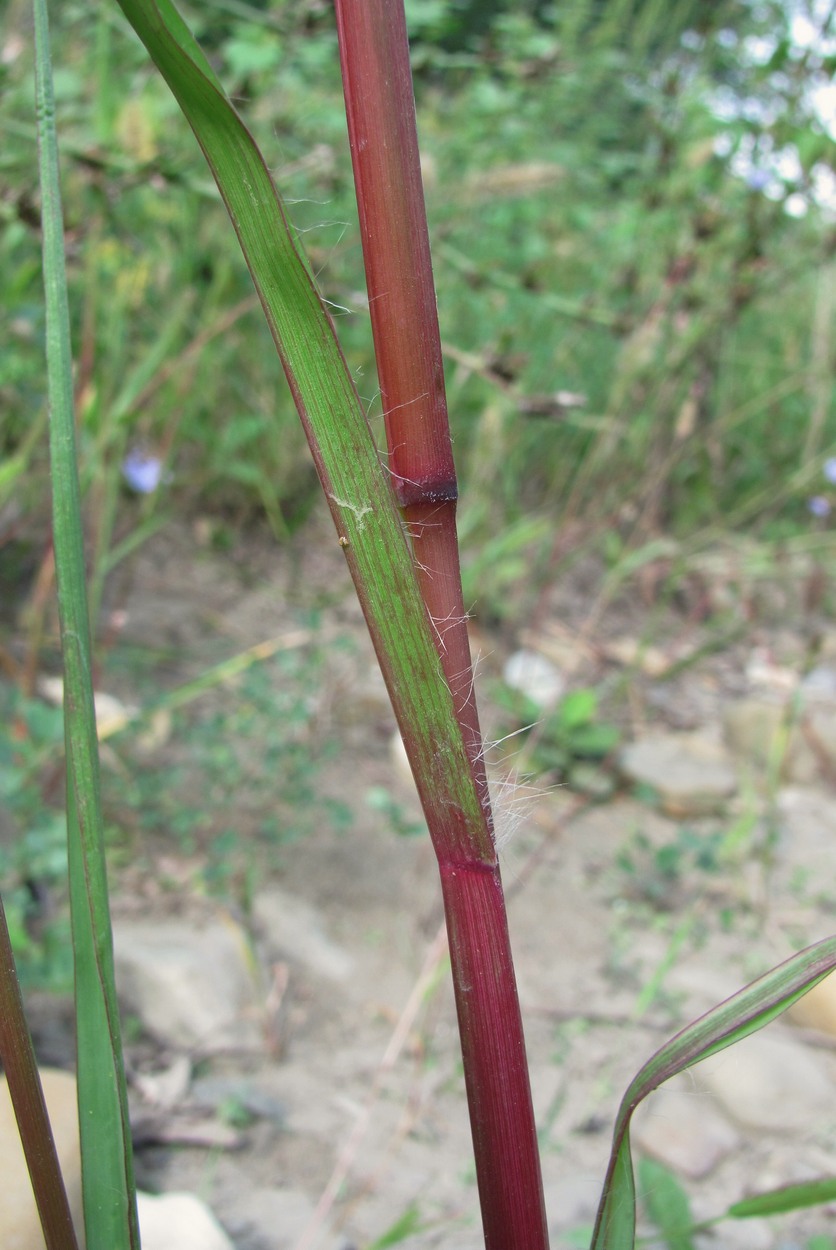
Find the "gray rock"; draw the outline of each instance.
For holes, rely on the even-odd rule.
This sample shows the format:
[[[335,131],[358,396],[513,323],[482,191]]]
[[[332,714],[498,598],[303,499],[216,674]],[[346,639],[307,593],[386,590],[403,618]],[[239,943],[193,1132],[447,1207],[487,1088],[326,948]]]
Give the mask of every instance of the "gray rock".
[[[548,659],[536,651],[524,649],[513,653],[506,662],[503,671],[503,678],[508,686],[524,695],[544,711],[553,708],[565,692],[565,678],[558,668]]]
[[[723,755],[722,751],[712,740],[691,734],[664,734],[646,738],[625,747],[620,754],[619,765],[621,772],[629,781],[650,787],[658,794],[662,811],[676,819],[699,817],[721,812],[737,789],[737,779],[734,771]]]
[[[132,1078],[132,1087],[138,1091],[145,1103],[162,1110],[170,1110],[182,1102],[187,1095],[192,1077],[192,1064],[186,1055],[177,1055],[169,1066],[153,1072],[135,1071]]]
[[[724,734],[727,743],[741,764],[761,774],[776,773],[782,781],[808,785],[815,781],[819,772],[819,761],[798,725],[789,726],[787,709],[782,703],[762,698],[753,697],[740,700],[730,705],[724,712]]]
[[[814,701],[820,701],[836,703],[836,669],[829,666],[816,666],[805,675],[800,684],[800,690],[807,706]]]
[[[254,1242],[271,1250],[289,1250],[297,1244],[314,1214],[314,1205],[308,1196],[296,1189],[269,1188],[252,1188],[242,1192],[239,1199],[231,1198],[228,1204],[230,1208],[230,1229],[249,1245]],[[323,1234],[316,1243],[331,1248],[337,1243],[327,1224]]]
[[[257,1050],[263,1046],[262,1010],[252,955],[246,933],[229,917],[218,917],[202,925],[176,920],[147,922],[117,921],[113,927],[118,989],[122,1000],[153,1036],[177,1048],[205,1053],[230,1049]]]
[[[327,935],[323,918],[314,906],[290,893],[277,888],[272,888],[257,895],[253,904],[253,916],[270,953],[281,958],[291,959],[315,974],[337,982],[342,982],[350,976],[355,965],[350,954],[337,944]]]
[[[209,1210],[196,1196],[188,1193],[170,1193],[156,1196],[138,1192],[137,1198],[142,1250],[235,1250],[233,1244]]]
[[[706,1060],[692,1068],[695,1082],[710,1092],[734,1121],[748,1128],[783,1133],[803,1130],[808,1139],[814,1135],[818,1126],[832,1125],[836,1086],[829,1076],[823,1063],[800,1042],[792,1038],[758,1033]]]
[[[789,1009],[788,1015],[790,1019],[801,1027],[812,1029],[836,1038],[836,974],[831,974],[810,990]]]
[[[5,1250],[44,1250],[45,1244],[5,1077],[0,1075],[0,1183],[3,1189],[0,1204],[0,1246]],[[83,1227],[76,1082],[70,1073],[43,1068],[40,1074],[50,1120],[74,1222],[79,1234]]]
[[[739,1134],[709,1101],[696,1095],[690,1076],[673,1079],[640,1106],[634,1117],[632,1135],[634,1142],[647,1154],[684,1176],[697,1180],[706,1177],[739,1143]]]
[[[808,708],[801,722],[800,731],[808,748],[812,751],[817,761],[819,774],[822,779],[832,782],[836,773],[836,708],[831,704],[816,704]]]
[[[280,1124],[284,1122],[287,1112],[284,1104],[256,1082],[244,1076],[207,1076],[195,1080],[192,1090],[192,1101],[201,1108],[223,1112],[225,1108],[239,1109],[250,1116],[270,1120]]]

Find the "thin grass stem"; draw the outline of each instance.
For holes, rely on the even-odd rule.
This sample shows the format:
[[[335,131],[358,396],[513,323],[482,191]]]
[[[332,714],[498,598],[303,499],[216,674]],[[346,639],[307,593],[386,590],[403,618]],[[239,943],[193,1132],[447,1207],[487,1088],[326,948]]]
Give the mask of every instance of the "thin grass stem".
[[[74,953],[79,1113],[86,1243],[89,1250],[139,1250],[131,1139],[114,972],[99,781],[99,766],[91,674],[92,661],[73,406],[72,365],[57,144],[46,0],[34,0],[36,51],[36,102],[42,206],[43,258],[54,548],[63,663],[70,905]]]

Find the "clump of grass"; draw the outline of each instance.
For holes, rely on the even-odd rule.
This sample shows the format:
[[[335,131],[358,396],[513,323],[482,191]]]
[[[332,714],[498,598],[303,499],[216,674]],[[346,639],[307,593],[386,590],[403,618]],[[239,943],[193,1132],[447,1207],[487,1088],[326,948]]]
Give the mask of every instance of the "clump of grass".
[[[683,558],[741,528],[771,544],[811,533],[831,552],[829,522],[808,514],[807,501],[824,496],[820,467],[834,451],[829,226],[811,191],[825,136],[810,109],[821,52],[785,63],[780,81],[742,56],[747,29],[779,31],[787,15],[706,10],[696,43],[680,42],[695,19],[690,3],[656,11],[652,39],[623,4],[604,15],[593,0],[497,15],[479,29],[476,6],[416,11],[411,35],[427,161],[427,197],[434,228],[445,361],[454,401],[468,605],[512,625],[527,618],[537,591],[580,549],[597,553],[614,537],[627,554],[661,532],[680,543]],[[143,52],[116,11],[60,9],[54,16],[61,50],[60,102],[64,108],[71,291],[75,310],[82,476],[97,562],[134,532],[137,502],[118,486],[123,452],[143,448],[162,459],[167,473],[157,497],[139,500],[142,510],[163,518],[172,507],[211,510],[233,525],[257,514],[283,533],[306,517],[317,490],[290,399],[272,386],[268,332],[257,315],[244,266],[223,251],[224,216],[161,82],[143,75]],[[197,31],[258,141],[278,147],[283,188],[326,298],[342,309],[356,309],[362,284],[333,25],[329,12],[304,5],[230,13],[212,5],[199,13]],[[43,533],[46,456],[37,432],[40,389],[37,216],[28,185],[32,134],[26,47],[12,40],[2,70],[6,182],[0,225],[5,307],[13,346],[0,363],[3,410],[0,518],[12,492],[28,528]],[[752,144],[768,150],[772,134],[712,109],[718,86],[728,91],[729,32],[739,31],[733,74],[743,100],[760,100],[804,155],[805,169],[758,191],[740,173]],[[365,317],[338,312],[341,341],[365,401],[374,400],[373,360]],[[784,208],[792,193],[806,197],[807,216],[791,218]],[[126,80],[143,86],[123,100],[117,86]]]

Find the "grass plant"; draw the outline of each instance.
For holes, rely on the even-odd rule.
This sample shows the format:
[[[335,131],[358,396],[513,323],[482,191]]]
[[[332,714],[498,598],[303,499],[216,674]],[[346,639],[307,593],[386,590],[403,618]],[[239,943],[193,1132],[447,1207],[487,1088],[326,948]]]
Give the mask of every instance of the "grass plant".
[[[445,823],[427,818],[440,869],[486,1245],[535,1247],[548,1245],[538,1150],[522,1029],[476,703],[459,562],[456,517],[458,490],[448,423],[441,348],[417,138],[407,32],[403,5],[382,0],[338,0],[336,11],[348,125],[359,210],[371,318],[393,490],[409,540],[419,587],[434,632],[445,684],[449,690],[484,821],[478,836],[465,845]],[[407,735],[404,740],[420,792],[432,784],[428,774],[423,782]]]
[[[67,836],[76,1004],[77,1066],[86,1242],[89,1247],[139,1247],[133,1163],[119,1013],[116,994],[99,780],[99,764],[92,682],[92,657],[76,454],[70,340],[54,102],[46,2],[39,0],[34,6],[36,38],[36,105],[39,139],[51,458],[53,489],[53,536],[64,671],[65,752],[67,764]],[[45,1224],[48,1204],[39,1206]],[[62,1244],[58,1232],[53,1245]]]
[[[419,168],[404,14],[396,0],[339,0],[337,7],[341,58],[378,366],[389,445],[387,464],[381,459],[323,299],[290,227],[264,159],[221,85],[217,72],[169,0],[119,0],[197,137],[231,218],[293,395],[399,723],[439,863],[486,1245],[491,1250],[546,1250],[548,1237],[524,1044],[473,687],[458,561],[455,518],[457,489],[447,426],[439,340]],[[114,989],[91,671],[90,631],[84,570],[61,219],[44,0],[35,0],[38,41],[38,115],[41,143],[54,541],[64,669],[69,861],[75,964],[86,1242],[89,1250],[139,1247],[118,1015]],[[637,1200],[628,1133],[634,1107],[665,1080],[765,1025],[836,967],[836,939],[825,940],[795,956],[675,1035],[637,1074],[621,1102],[591,1250],[633,1250]],[[757,1215],[771,1204],[801,1205],[834,1196],[831,1182],[749,1199],[737,1216]],[[693,383],[693,360],[673,372],[663,411],[670,415]],[[107,135],[114,112],[107,72],[100,85],[98,126]],[[55,1170],[35,1172],[38,1195],[56,1199]],[[8,963],[3,961],[5,1004],[19,1021]],[[630,370],[622,381],[624,410],[640,378]],[[24,1131],[42,1140],[46,1130],[24,1111]],[[105,547],[110,547],[112,502],[103,501]],[[108,30],[103,26],[97,56],[105,70]],[[634,453],[645,456],[648,445],[639,430]],[[247,70],[247,49],[238,48],[239,71]],[[59,1232],[53,1244],[69,1249],[73,1241]],[[726,324],[731,311],[725,305],[715,326]],[[655,26],[642,27],[651,44]]]

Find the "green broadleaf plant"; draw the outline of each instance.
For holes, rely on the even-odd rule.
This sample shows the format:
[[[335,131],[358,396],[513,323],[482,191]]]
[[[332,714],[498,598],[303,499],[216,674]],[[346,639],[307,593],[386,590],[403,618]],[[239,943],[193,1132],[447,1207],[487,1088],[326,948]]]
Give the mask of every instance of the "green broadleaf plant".
[[[731,1205],[726,1213],[728,1217],[738,1219],[763,1217],[836,1201],[836,1178],[821,1178],[795,1184],[786,1185],[770,1191],[754,1195]]]
[[[675,1175],[663,1165],[649,1158],[642,1158],[638,1167],[638,1179],[646,1212],[664,1243],[666,1250],[695,1250],[692,1234],[694,1223],[687,1195]]]

